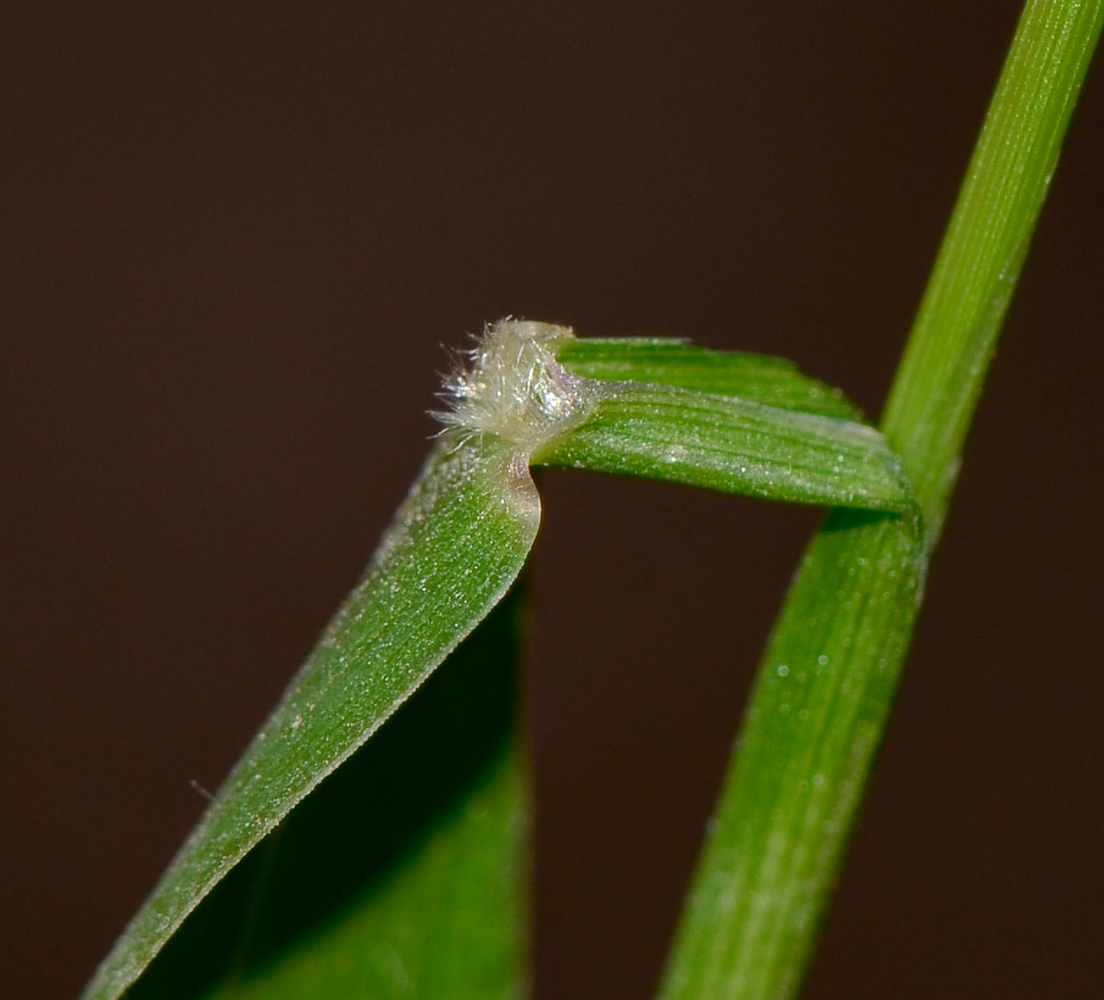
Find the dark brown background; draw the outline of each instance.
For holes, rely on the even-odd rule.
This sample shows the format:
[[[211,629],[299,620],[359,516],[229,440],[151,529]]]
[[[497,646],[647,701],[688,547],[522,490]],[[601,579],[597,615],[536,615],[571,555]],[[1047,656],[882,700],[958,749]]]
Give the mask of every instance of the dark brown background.
[[[0,551],[1,980],[6,997],[72,998],[204,806],[188,780],[215,787],[359,571],[424,455],[442,349],[506,313],[573,324],[581,335],[665,334],[790,356],[878,412],[1016,17],[1015,2],[480,4],[5,4],[0,19],[2,333]],[[1095,997],[1104,994],[1101,614],[1099,485],[1104,125],[1104,72],[1091,75],[982,406],[897,713],[807,997]],[[539,1000],[649,997],[761,641],[816,513],[654,485],[548,473],[530,689],[540,792],[537,965]]]

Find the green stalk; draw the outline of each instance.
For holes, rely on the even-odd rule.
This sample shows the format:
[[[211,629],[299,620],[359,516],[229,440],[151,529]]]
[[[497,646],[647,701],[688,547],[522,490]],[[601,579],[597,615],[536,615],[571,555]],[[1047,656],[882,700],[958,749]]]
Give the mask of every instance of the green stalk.
[[[1101,29],[1104,7],[1100,0],[1031,0],[1025,7],[894,382],[881,425],[891,445],[900,456],[933,534],[945,516],[964,440],[1056,165],[1061,144]]]
[[[1030,0],[1025,7],[891,392],[882,427],[913,486],[919,508],[915,517],[835,510],[811,542],[765,652],[707,843],[687,901],[660,992],[662,1000],[775,999],[795,996],[804,976],[884,727],[919,606],[927,563],[945,516],[969,423],[1056,164],[1058,151],[1104,19],[1104,0]]]

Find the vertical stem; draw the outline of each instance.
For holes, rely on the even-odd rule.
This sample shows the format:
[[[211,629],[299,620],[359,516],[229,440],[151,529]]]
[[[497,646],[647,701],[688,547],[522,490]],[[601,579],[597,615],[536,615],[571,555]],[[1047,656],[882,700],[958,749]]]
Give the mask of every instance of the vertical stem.
[[[1104,18],[1104,0],[1030,0],[1025,7],[888,401],[883,428],[912,482],[919,508],[914,518],[835,510],[811,541],[764,655],[711,831],[682,916],[661,989],[662,1000],[782,1000],[796,994],[805,972],[885,725],[922,594],[927,562],[945,515],[968,426],[1056,164],[1058,151]]]
[[[1101,29],[1101,0],[1031,0],[1025,8],[897,372],[883,419],[883,431],[902,460],[931,529],[937,529],[945,512],[966,433],[1053,174],[1064,135]]]

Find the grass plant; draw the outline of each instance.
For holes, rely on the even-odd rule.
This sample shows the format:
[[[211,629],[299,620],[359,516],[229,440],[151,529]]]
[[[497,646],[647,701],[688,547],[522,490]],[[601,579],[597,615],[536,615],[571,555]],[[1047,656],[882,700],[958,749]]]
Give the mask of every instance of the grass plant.
[[[492,325],[449,380],[442,431],[372,563],[164,876],[87,987],[86,1000],[127,997],[522,997],[528,989],[528,783],[516,693],[525,622],[524,566],[539,528],[540,501],[529,466],[550,465],[672,481],[723,491],[833,508],[807,551],[764,655],[729,773],[661,986],[664,1000],[789,997],[800,987],[886,721],[957,471],[961,449],[1104,15],[1104,0],[1028,0],[879,428],[866,425],[842,395],[778,359],[711,351],[673,340],[589,340],[548,324],[508,321]]]

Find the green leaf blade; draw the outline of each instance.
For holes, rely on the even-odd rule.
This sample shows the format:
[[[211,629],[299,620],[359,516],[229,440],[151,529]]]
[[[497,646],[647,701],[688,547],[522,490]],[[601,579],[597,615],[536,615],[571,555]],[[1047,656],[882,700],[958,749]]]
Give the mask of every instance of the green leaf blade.
[[[494,610],[363,748],[304,801],[205,898],[127,994],[127,1000],[284,1000],[359,1000],[363,997],[498,1000],[524,996],[527,983],[528,844],[529,796],[519,719],[518,670],[524,627],[524,588],[519,586]]]
[[[780,409],[738,399],[664,386],[621,382],[610,388],[585,423],[561,434],[534,452],[532,463],[667,481],[783,501],[898,511],[909,510],[914,505],[895,458],[877,430],[854,421]]]
[[[573,374],[604,381],[632,381],[671,386],[708,394],[736,397],[745,401],[787,410],[843,419],[858,419],[862,413],[840,390],[802,374],[790,360],[753,353],[713,350],[679,340],[666,338],[587,338],[567,339],[556,351],[556,360]]]
[[[201,900],[298,803],[375,732],[501,599],[519,574],[539,525],[539,499],[527,472],[518,465],[511,445],[492,437],[462,444],[447,434],[438,443],[385,537],[364,579],[334,619],[316,649],[231,774],[208,811],[86,989],[83,1000],[115,1000],[138,976]]]

